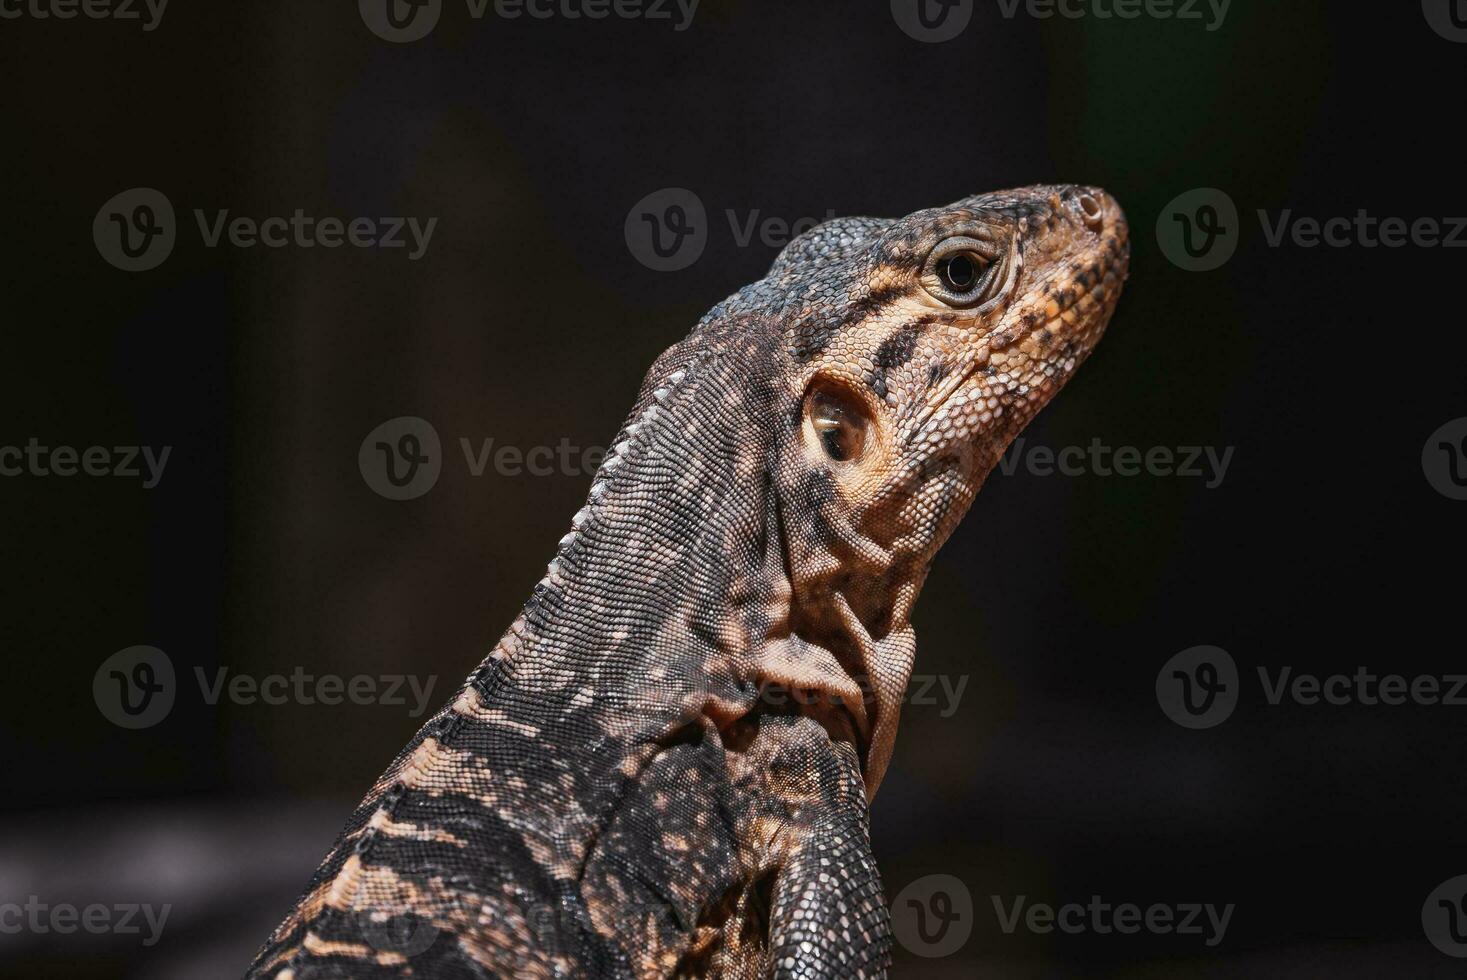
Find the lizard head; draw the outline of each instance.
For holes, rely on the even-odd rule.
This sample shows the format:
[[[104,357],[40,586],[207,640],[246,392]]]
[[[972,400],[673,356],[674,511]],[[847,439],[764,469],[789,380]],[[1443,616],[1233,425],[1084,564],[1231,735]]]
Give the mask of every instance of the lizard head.
[[[814,716],[835,741],[852,744],[870,794],[885,771],[916,650],[910,614],[931,562],[1012,440],[1065,383],[1096,345],[1114,309],[1128,267],[1128,230],[1121,208],[1103,190],[1075,186],[1042,186],[982,195],[898,219],[850,218],[828,222],[790,242],[765,276],[712,308],[687,339],[665,351],[648,374],[633,412],[544,584],[544,602],[601,619],[612,640],[608,684],[644,692],[653,718],[681,719],[688,710],[716,725],[727,745],[751,744],[762,717],[786,712]],[[639,588],[656,615],[638,613]]]
[[[1077,186],[1041,186],[977,196],[895,220],[844,218],[818,227],[788,244],[765,277],[709,313],[704,330],[776,340],[766,348],[774,379],[766,395],[770,438],[766,460],[778,501],[788,592],[779,594],[756,668],[763,682],[805,693],[804,704],[838,708],[827,728],[844,728],[861,749],[868,789],[873,792],[887,763],[915,650],[909,615],[935,553],[956,527],[987,475],[1022,428],[1060,390],[1101,338],[1126,278],[1129,251],[1127,223],[1117,202],[1101,189]]]
[[[804,303],[785,334],[793,431],[783,469],[809,493],[806,505],[844,523],[912,573],[926,565],[962,517],[985,477],[1024,426],[1060,390],[1096,345],[1110,319],[1128,268],[1128,229],[1120,206],[1100,188],[1044,186],[978,196],[891,222],[835,221],[790,244],[775,264],[769,278],[783,282]],[[855,605],[863,619],[891,607],[886,590],[877,590]],[[833,304],[825,297],[837,283],[825,273],[836,257],[848,271]]]

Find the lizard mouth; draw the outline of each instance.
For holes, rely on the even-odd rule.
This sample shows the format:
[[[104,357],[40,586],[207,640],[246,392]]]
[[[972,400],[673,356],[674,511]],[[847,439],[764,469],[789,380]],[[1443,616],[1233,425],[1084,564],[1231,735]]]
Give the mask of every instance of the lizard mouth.
[[[810,718],[824,729],[832,743],[845,742],[853,746],[864,777],[867,771],[872,740],[867,707],[869,700],[858,693],[854,699],[844,685],[825,685],[784,679],[784,672],[760,671],[752,683],[753,699],[736,698],[732,699],[714,698],[707,706],[708,713],[727,745],[734,747],[741,745],[757,727],[757,718],[761,716],[801,716]],[[850,688],[859,692],[859,687],[852,682]]]
[[[824,649],[806,645],[803,657],[767,656],[748,667],[743,679],[723,688],[725,695],[711,697],[705,709],[726,740],[738,741],[738,734],[757,716],[778,716],[799,715],[811,718],[825,730],[832,742],[847,742],[855,749],[864,776],[870,760],[876,699]]]
[[[864,774],[867,769],[872,738],[870,707],[873,699],[847,674],[839,678],[814,678],[800,671],[788,671],[777,668],[758,670],[753,683],[756,693],[754,701],[726,713],[718,727],[726,732],[739,727],[755,715],[798,715],[810,718],[825,730],[832,742],[847,742],[854,748]]]
[[[791,688],[775,682],[761,687],[761,702],[769,713],[792,713],[811,718],[823,727],[833,742],[841,741],[850,743],[856,750],[864,772],[866,766],[871,736],[865,720],[867,714],[864,701],[859,702],[855,711],[848,703],[849,697],[827,688]]]

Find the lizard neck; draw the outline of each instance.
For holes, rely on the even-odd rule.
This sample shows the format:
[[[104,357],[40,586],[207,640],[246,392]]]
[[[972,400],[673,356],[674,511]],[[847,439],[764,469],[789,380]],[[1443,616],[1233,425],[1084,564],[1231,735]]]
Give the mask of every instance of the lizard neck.
[[[761,505],[740,486],[763,469],[764,448],[748,439],[749,427],[725,422],[728,413],[744,411],[727,357],[687,343],[671,350],[659,361],[596,475],[588,497],[518,619],[490,659],[499,658],[520,687],[594,713],[597,728],[638,743],[658,738],[706,709],[715,679],[731,679],[726,655],[743,643],[727,605],[738,576],[739,547]]]
[[[595,729],[636,745],[661,740],[699,717],[728,732],[754,712],[814,714],[834,737],[856,743],[871,793],[884,770],[911,664],[910,597],[904,589],[886,606],[872,600],[884,575],[883,552],[851,528],[832,525],[792,473],[780,472],[797,424],[776,408],[781,398],[749,379],[778,376],[765,364],[748,364],[755,351],[684,353],[676,346],[659,362],[596,477],[588,499],[521,615],[489,660],[514,676],[516,686],[572,714],[592,713]]]

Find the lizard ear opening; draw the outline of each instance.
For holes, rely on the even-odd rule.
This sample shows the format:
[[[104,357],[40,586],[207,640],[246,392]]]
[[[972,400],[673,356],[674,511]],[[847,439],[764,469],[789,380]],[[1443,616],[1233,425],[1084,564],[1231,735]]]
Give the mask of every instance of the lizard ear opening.
[[[860,465],[877,446],[876,422],[866,401],[843,380],[817,376],[805,390],[804,408],[802,412],[805,443],[815,458],[839,468]]]
[[[836,463],[859,461],[865,450],[869,420],[865,417],[864,406],[836,386],[821,385],[813,388],[808,394],[806,415],[826,456]]]
[[[853,476],[859,471],[867,470],[872,461],[879,457],[883,441],[877,410],[870,397],[842,377],[819,375],[810,382],[805,393],[802,410],[802,434],[810,461],[828,468],[840,475]]]

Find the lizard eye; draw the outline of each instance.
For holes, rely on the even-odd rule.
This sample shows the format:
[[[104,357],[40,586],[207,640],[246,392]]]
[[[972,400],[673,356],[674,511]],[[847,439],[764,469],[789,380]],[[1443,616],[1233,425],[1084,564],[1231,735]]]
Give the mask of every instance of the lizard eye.
[[[955,293],[963,293],[969,290],[978,278],[981,265],[979,258],[968,252],[960,252],[944,260],[939,267],[939,275],[944,286]]]
[[[837,462],[848,462],[859,458],[865,449],[868,424],[865,406],[853,397],[837,388],[823,385],[812,390],[807,399],[807,412],[810,424],[826,456]]]
[[[1003,253],[997,244],[966,236],[957,236],[941,242],[929,255],[922,274],[923,285],[931,295],[950,306],[964,308],[975,306],[994,298],[1004,286],[1005,263],[1000,260]]]

